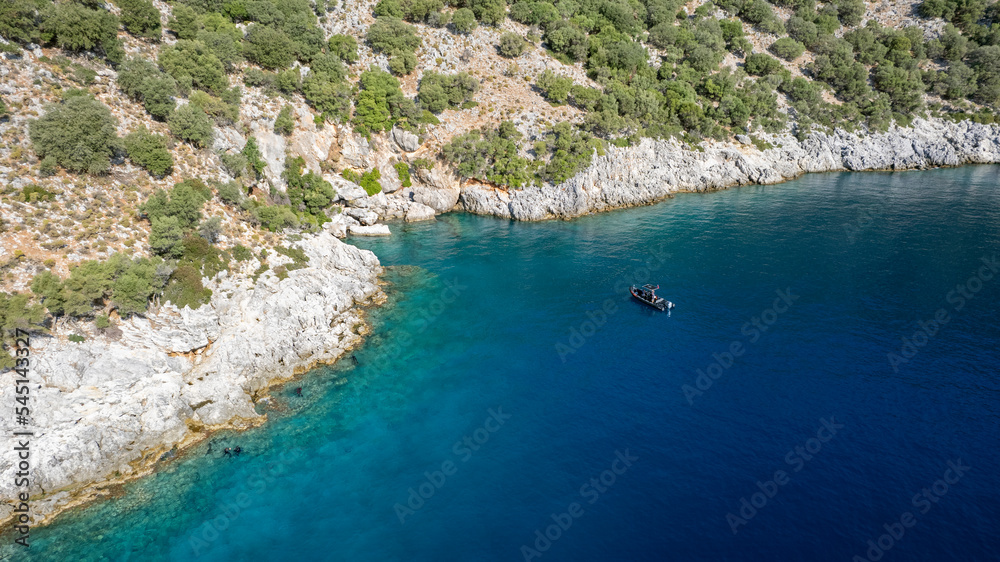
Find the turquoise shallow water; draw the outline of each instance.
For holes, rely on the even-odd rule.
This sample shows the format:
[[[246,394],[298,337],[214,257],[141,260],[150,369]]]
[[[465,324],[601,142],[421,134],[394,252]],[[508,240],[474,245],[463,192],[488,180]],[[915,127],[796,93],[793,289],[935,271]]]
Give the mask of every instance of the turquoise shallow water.
[[[204,444],[107,501],[79,510],[36,532],[29,556],[4,544],[0,552],[26,560],[805,560],[994,560],[1000,543],[1000,477],[998,471],[1000,284],[986,264],[1000,251],[1000,169],[995,166],[914,173],[811,175],[787,184],[677,197],[659,205],[562,222],[523,224],[466,215],[447,215],[432,223],[395,226],[390,240],[353,240],[390,266],[390,304],[372,314],[376,331],[352,361],[317,370],[276,393],[269,424],[246,433],[215,435],[212,454]],[[627,284],[646,280],[662,284],[661,294],[679,304],[669,317],[627,300]],[[221,448],[239,444],[246,452],[237,459],[220,458]],[[948,322],[929,325],[940,308]]]

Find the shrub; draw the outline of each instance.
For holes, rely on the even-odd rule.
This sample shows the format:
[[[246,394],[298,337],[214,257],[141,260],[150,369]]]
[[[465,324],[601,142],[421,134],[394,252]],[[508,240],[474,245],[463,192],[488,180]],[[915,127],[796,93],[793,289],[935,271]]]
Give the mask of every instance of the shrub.
[[[128,58],[123,62],[118,71],[117,84],[129,98],[141,102],[147,111],[155,118],[162,120],[166,118],[174,108],[175,104],[173,97],[177,94],[177,86],[173,78],[162,72],[151,62],[142,58]]]
[[[304,158],[299,157],[295,158],[286,158],[284,176],[288,185],[286,194],[293,209],[312,216],[317,224],[321,224],[327,220],[323,211],[333,200],[335,194],[331,184],[318,175],[310,171],[305,174],[301,174],[305,164]]]
[[[267,165],[262,156],[259,150],[255,137],[249,136],[241,154],[246,158],[248,163],[254,171],[256,176],[260,176]]]
[[[213,130],[211,121],[205,112],[189,103],[178,107],[167,119],[171,133],[197,147],[205,147],[211,144],[213,137]]]
[[[406,101],[399,87],[399,81],[391,75],[374,67],[362,73],[359,83],[361,88],[355,106],[354,126],[357,131],[363,134],[390,130],[397,119],[403,115],[403,109]]]
[[[572,78],[558,76],[549,70],[545,70],[536,81],[536,85],[550,103],[558,105],[565,103],[573,84]]]
[[[298,219],[294,212],[286,205],[274,205],[270,206],[259,206],[254,208],[252,212],[253,218],[264,228],[273,232],[280,232],[286,228],[293,228],[299,225]]]
[[[285,136],[289,136],[293,132],[295,123],[292,113],[292,106],[290,105],[283,106],[275,120],[274,127],[274,132]]]
[[[169,173],[173,164],[172,156],[167,148],[167,140],[164,136],[151,133],[144,127],[128,134],[123,140],[125,150],[131,160],[136,164],[145,169],[152,175],[161,177]]]
[[[783,33],[784,29],[782,24],[775,14],[771,5],[763,0],[748,0],[743,6],[740,12],[740,17],[765,32],[779,35]]]
[[[505,0],[467,0],[476,18],[485,24],[497,26],[505,19],[506,15],[507,4]]]
[[[452,20],[452,24],[457,32],[463,34],[471,33],[478,25],[474,12],[468,8],[460,8],[453,13]]]
[[[767,54],[761,53],[755,53],[747,56],[745,65],[745,69],[748,74],[758,76],[766,76],[778,72],[783,68],[780,62]]]
[[[175,79],[182,93],[187,93],[192,87],[217,94],[221,94],[228,86],[225,70],[221,62],[201,41],[193,40],[180,40],[175,44],[161,50],[158,59],[160,65],[169,75]]]
[[[47,190],[36,184],[31,184],[24,187],[21,192],[21,200],[25,202],[46,201],[51,201],[55,199],[55,194]]]
[[[201,222],[198,227],[198,234],[207,241],[212,244],[216,243],[222,231],[221,217],[212,217]]]
[[[151,226],[148,243],[154,253],[167,257],[175,258],[180,257],[183,251],[181,244],[183,237],[183,232],[179,224],[177,217],[171,216],[159,216],[151,218]]]
[[[101,50],[109,61],[117,63],[124,58],[124,50],[117,37],[119,19],[105,9],[92,9],[76,2],[62,2],[48,5],[41,15],[40,36],[43,41],[52,43],[61,48],[74,51]]]
[[[412,185],[411,178],[409,170],[409,166],[404,162],[399,162],[394,165],[395,168],[402,187],[411,187]]]
[[[232,255],[235,260],[239,262],[247,261],[253,257],[252,251],[246,247],[241,244],[236,244],[232,249]]]
[[[267,69],[275,69],[288,67],[295,61],[292,40],[281,30],[265,25],[254,24],[249,27],[245,38],[244,55],[249,61],[254,62]]]
[[[505,33],[501,36],[498,48],[500,55],[509,58],[513,58],[522,54],[527,48],[526,43],[522,37],[514,33]]]
[[[517,143],[521,136],[512,123],[505,121],[495,130],[474,131],[454,137],[449,144],[444,146],[441,153],[445,161],[453,165],[460,176],[465,178],[474,177],[502,185],[508,185],[512,187],[521,187],[529,181],[529,162],[519,156]]]
[[[786,60],[790,61],[802,55],[805,50],[805,46],[801,43],[788,37],[777,39],[769,48],[774,54]]]
[[[152,39],[159,40],[161,33],[160,11],[148,0],[115,0],[121,12],[120,19],[126,30],[132,34]]]
[[[40,38],[38,22],[38,3],[32,0],[11,0],[0,3],[0,35],[9,41],[23,43],[39,42]]]
[[[389,62],[390,71],[394,74],[400,76],[409,74],[415,69],[417,61],[415,54],[411,52],[401,52],[390,57]]]
[[[164,299],[174,304],[180,308],[188,307],[195,309],[206,303],[211,299],[212,291],[204,287],[201,278],[201,274],[192,266],[186,265],[177,268],[172,274],[168,283],[163,292]]]
[[[377,168],[361,175],[359,184],[366,192],[370,196],[376,195],[382,191],[382,187],[379,181],[381,178],[381,174]]]
[[[422,107],[434,113],[439,113],[450,107],[457,108],[470,99],[479,90],[479,82],[472,76],[464,72],[451,75],[445,75],[430,71],[423,73],[418,89],[418,98]]]
[[[199,90],[192,91],[189,97],[189,101],[192,106],[199,109],[211,118],[214,122],[220,126],[225,126],[230,125],[239,120],[239,103],[240,91],[235,88],[224,93],[229,101],[224,100]]]
[[[144,213],[151,222],[158,218],[171,217],[177,220],[178,227],[182,230],[191,230],[201,219],[201,210],[204,204],[211,196],[211,191],[202,181],[195,179],[189,179],[174,186],[169,193],[161,189],[156,191],[140,207],[140,212]]]
[[[368,43],[377,52],[393,55],[406,52],[412,53],[420,46],[421,40],[417,34],[414,27],[405,23],[401,19],[389,17],[383,17],[377,19],[369,28],[367,36]]]
[[[225,204],[233,206],[238,206],[243,200],[245,196],[242,186],[237,182],[234,181],[219,185],[217,192],[219,199]]]
[[[74,172],[84,171],[95,174],[107,172],[110,167],[110,155],[121,145],[116,133],[117,121],[106,106],[89,95],[79,95],[71,97],[58,105],[51,105],[41,118],[30,121],[29,132],[33,147],[39,157]]]
[[[111,324],[109,317],[106,315],[98,315],[95,319],[95,327],[102,330],[109,328]]]
[[[358,60],[357,43],[353,36],[337,34],[330,37],[328,41],[328,48],[330,53],[338,57],[345,63],[352,64]]]

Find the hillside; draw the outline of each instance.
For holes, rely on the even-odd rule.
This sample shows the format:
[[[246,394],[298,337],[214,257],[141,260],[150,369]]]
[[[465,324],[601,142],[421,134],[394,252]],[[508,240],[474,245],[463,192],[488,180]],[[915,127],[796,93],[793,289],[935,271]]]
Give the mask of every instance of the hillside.
[[[31,421],[49,436],[38,456],[47,467],[30,490],[41,518],[93,496],[92,486],[138,476],[215,429],[260,422],[256,406],[271,384],[320,361],[332,361],[360,342],[366,327],[362,307],[382,300],[377,259],[332,237],[389,233],[382,221],[419,221],[455,209],[523,220],[542,220],[652,202],[676,192],[780,181],[811,170],[892,169],[1000,161],[1000,138],[993,111],[1000,98],[1000,8],[984,0],[927,0],[923,2],[681,0],[457,0],[361,0],[115,0],[6,0],[0,8],[0,370],[16,365],[10,353],[16,329],[33,333],[34,395],[43,396],[48,410]],[[0,468],[5,475],[15,464],[5,455]]]

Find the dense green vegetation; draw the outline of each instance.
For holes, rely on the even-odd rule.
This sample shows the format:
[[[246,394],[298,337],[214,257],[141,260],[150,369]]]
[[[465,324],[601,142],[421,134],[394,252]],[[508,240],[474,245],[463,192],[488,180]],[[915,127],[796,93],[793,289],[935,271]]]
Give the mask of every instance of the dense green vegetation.
[[[283,106],[275,120],[274,127],[274,131],[279,134],[286,136],[290,135],[294,131],[295,122],[293,116],[293,109],[291,105]]]
[[[173,164],[173,159],[167,147],[167,140],[164,136],[151,133],[143,127],[128,134],[123,140],[123,144],[128,157],[136,164],[147,170],[151,174],[158,177],[162,177],[171,171]]]
[[[390,68],[394,74],[401,75],[408,74],[414,70],[416,65],[415,50],[421,45],[421,40],[414,27],[395,17],[380,17],[369,28],[367,38],[369,44],[375,52],[384,53],[390,57],[389,62]]]
[[[106,106],[92,97],[81,92],[72,92],[63,102],[49,106],[41,118],[30,121],[29,132],[34,150],[42,160],[42,170],[52,173],[58,165],[72,172],[105,173],[110,167],[110,156],[121,145],[116,133],[117,121]]]
[[[505,120],[497,129],[474,131],[454,137],[451,142],[442,148],[442,158],[454,167],[462,178],[475,178],[501,185],[505,185],[517,188],[526,185],[530,180],[530,172],[533,168],[533,162],[518,155],[518,144],[522,136],[511,122]]]
[[[458,108],[472,97],[479,89],[480,85],[478,80],[464,72],[451,75],[438,74],[432,71],[428,71],[423,74],[420,82],[418,92],[418,99],[422,108],[437,114],[449,108]]]
[[[304,159],[300,157],[286,158],[284,176],[287,182],[286,194],[292,209],[298,212],[300,223],[308,223],[319,226],[330,219],[323,212],[332,203],[335,193],[330,183],[326,181],[319,175],[309,171],[302,173],[305,163]]]
[[[210,146],[213,136],[213,130],[211,121],[205,112],[190,102],[179,107],[168,116],[167,122],[173,135],[198,147]]]

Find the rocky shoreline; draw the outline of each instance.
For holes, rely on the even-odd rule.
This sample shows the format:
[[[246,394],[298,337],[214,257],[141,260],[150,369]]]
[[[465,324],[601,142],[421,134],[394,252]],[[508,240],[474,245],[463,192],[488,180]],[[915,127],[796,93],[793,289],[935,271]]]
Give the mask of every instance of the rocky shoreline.
[[[65,336],[86,329],[84,324],[59,326],[51,336],[32,338],[30,373],[34,436],[31,447],[31,526],[43,525],[63,510],[101,496],[109,487],[152,472],[161,460],[198,441],[213,429],[254,427],[267,418],[254,411],[254,404],[267,393],[269,387],[322,363],[332,362],[360,343],[369,329],[362,308],[385,300],[377,281],[382,269],[374,254],[344,243],[325,232],[295,243],[310,257],[309,267],[288,272],[284,280],[268,271],[254,283],[249,274],[257,266],[256,259],[245,262],[240,273],[222,273],[208,285],[215,291],[211,303],[194,310],[165,305],[144,317],[134,317],[120,323],[121,333],[110,336],[86,332],[86,341],[74,344]],[[0,498],[15,497],[16,452],[9,449],[0,452]],[[11,525],[13,505],[0,503],[0,525]],[[13,385],[1,385],[0,402],[13,403]]]
[[[773,184],[789,180],[809,172],[909,170],[977,163],[1000,163],[1000,126],[932,119],[916,119],[910,128],[895,127],[884,133],[858,134],[838,130],[832,134],[812,133],[802,143],[789,134],[760,136],[775,148],[759,151],[746,136],[742,145],[712,146],[692,150],[675,140],[661,141],[645,139],[637,146],[627,148],[609,147],[606,154],[595,158],[589,167],[563,184],[512,190],[503,190],[480,184],[463,186],[458,208],[472,213],[526,221],[570,218],[602,211],[651,204],[679,192],[701,192],[751,184]]]
[[[801,143],[788,134],[762,137],[774,148],[759,151],[746,136],[741,145],[702,145],[695,150],[676,141],[643,140],[637,147],[612,148],[565,184],[509,190],[472,182],[462,185],[444,169],[423,170],[414,178],[416,186],[370,196],[340,178],[330,176],[345,207],[320,235],[309,235],[296,243],[310,258],[309,267],[291,272],[283,281],[268,271],[254,283],[250,274],[259,264],[255,259],[244,264],[240,273],[221,274],[209,284],[215,293],[210,304],[193,311],[166,305],[147,315],[122,321],[117,338],[91,332],[84,343],[69,342],[66,335],[94,330],[92,324],[63,325],[50,337],[35,337],[32,343],[32,398],[41,406],[34,414],[32,525],[44,525],[63,510],[101,496],[111,487],[153,471],[160,460],[200,440],[211,430],[257,426],[265,420],[253,407],[270,386],[321,363],[331,362],[361,343],[367,328],[362,308],[386,298],[377,284],[382,269],[375,255],[335,239],[390,219],[423,220],[454,210],[525,221],[571,218],[602,211],[651,204],[681,191],[701,192],[748,184],[777,184],[808,172],[915,169],[1000,161],[1000,126],[917,119],[912,127],[865,135],[837,131],[833,134],[813,133]],[[14,497],[15,456],[11,450],[0,452],[0,498]],[[369,150],[357,164],[369,165],[400,149],[388,143],[392,150]],[[0,526],[11,524],[13,505],[0,502]],[[0,386],[0,401],[12,401],[13,385]]]

